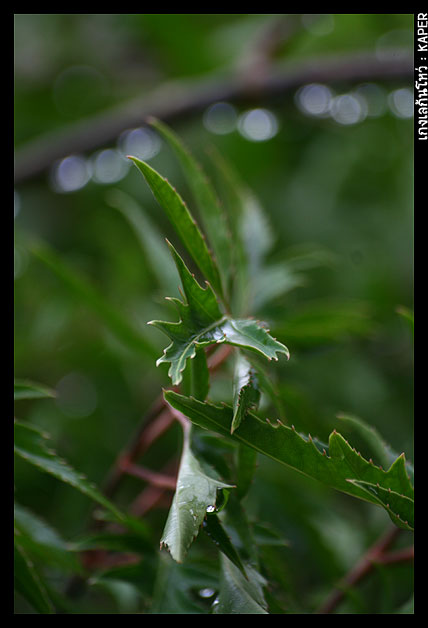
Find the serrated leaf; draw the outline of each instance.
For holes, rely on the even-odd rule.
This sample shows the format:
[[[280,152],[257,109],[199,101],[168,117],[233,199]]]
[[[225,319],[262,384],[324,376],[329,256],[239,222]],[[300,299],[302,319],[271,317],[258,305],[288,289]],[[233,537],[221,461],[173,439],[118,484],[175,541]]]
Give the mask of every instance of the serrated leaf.
[[[144,177],[159,204],[163,207],[171,223],[185,246],[202,273],[219,295],[223,297],[222,284],[218,268],[208,248],[204,238],[199,228],[183,200],[176,190],[172,187],[168,181],[147,164],[135,157],[129,156]]]
[[[73,469],[68,463],[57,455],[49,446],[48,435],[34,426],[17,421],[15,421],[14,438],[14,450],[17,455],[36,467],[41,471],[45,472],[72,486],[92,499],[111,512],[117,520],[124,522],[124,517],[120,512],[109,500],[105,498],[93,484],[82,474]]]
[[[364,440],[375,460],[385,468],[393,462],[390,458],[389,451],[385,442],[375,428],[367,424],[358,417],[342,413],[337,416],[345,425],[353,430]],[[395,459],[398,456],[394,456]]]
[[[157,360],[157,364],[164,362],[170,363],[169,375],[174,386],[179,384],[188,359],[194,358],[198,348],[213,344],[224,343],[237,346],[260,353],[269,359],[278,359],[277,353],[283,353],[289,358],[288,349],[269,335],[268,331],[257,321],[250,319],[233,319],[224,314],[221,310],[210,284],[202,288],[187,268],[183,261],[174,248],[170,245],[171,251],[179,273],[183,288],[185,300],[171,299],[176,305],[181,321],[173,323],[161,321],[152,321],[148,324],[156,326],[169,336],[172,342],[165,350],[163,355]]]
[[[233,385],[233,415],[231,427],[231,434],[239,426],[249,410],[256,409],[260,400],[260,391],[256,372],[248,360],[237,350],[235,358]]]
[[[414,500],[406,496],[397,493],[390,489],[386,489],[372,483],[349,479],[348,481],[366,491],[377,500],[379,504],[383,506],[387,511],[392,521],[399,527],[409,530],[414,530]]]
[[[189,435],[186,431],[183,446],[183,450],[177,480],[176,489],[160,543],[161,547],[167,546],[173,558],[178,562],[182,562],[192,542],[198,534],[203,521],[208,511],[215,510],[218,490],[232,487],[207,474],[191,451]]]
[[[262,575],[250,565],[246,563],[245,567],[247,578],[244,577],[242,573],[225,555],[221,555],[221,575],[220,592],[213,605],[213,613],[218,614],[268,614],[267,607],[263,592],[263,587],[267,584]]]
[[[29,380],[23,379],[14,379],[14,400],[29,399],[51,398],[56,396],[56,392],[52,389],[44,385]]]
[[[42,578],[35,569],[31,561],[21,546],[15,540],[14,551],[14,584],[15,590],[21,594],[38,613],[43,614],[52,614],[54,610],[48,595]]]
[[[369,425],[360,418],[352,415],[344,414],[339,414],[338,418],[357,433],[365,442],[374,458],[384,468],[388,468],[400,455],[391,448],[389,444],[385,442],[376,429]],[[413,465],[409,460],[405,460],[405,467],[412,486],[414,481],[414,470]]]
[[[249,411],[245,420],[231,436],[229,426],[234,411],[228,405],[218,406],[207,402],[203,403],[187,398],[172,391],[166,391],[163,396],[167,402],[186,416],[193,422],[206,429],[213,430],[246,445],[267,456],[333,488],[372,503],[378,504],[380,499],[347,480],[352,479],[377,485],[386,490],[390,490],[413,500],[414,490],[407,473],[404,454],[400,455],[386,471],[366,460],[356,451],[349,444],[336,430],[330,434],[328,446],[323,447],[319,442],[315,443],[311,437],[305,437],[296,432],[294,428],[286,426],[279,422],[272,424],[269,420],[263,421]]]
[[[182,167],[186,180],[195,200],[205,233],[212,248],[220,270],[224,289],[228,283],[228,278],[231,268],[231,236],[224,211],[219,202],[215,191],[201,166],[195,159],[179,137],[166,125],[158,120],[152,118],[148,120],[169,144],[175,152]]]

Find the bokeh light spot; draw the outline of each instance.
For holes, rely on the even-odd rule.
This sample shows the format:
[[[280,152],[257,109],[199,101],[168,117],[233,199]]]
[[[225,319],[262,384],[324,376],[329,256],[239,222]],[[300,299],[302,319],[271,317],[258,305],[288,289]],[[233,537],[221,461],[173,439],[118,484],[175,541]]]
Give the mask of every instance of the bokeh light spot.
[[[329,115],[330,110],[333,97],[332,91],[326,86],[321,84],[313,83],[304,86],[297,91],[295,98],[296,104],[301,111],[307,115],[325,117]]]
[[[124,131],[119,138],[118,144],[119,149],[123,156],[131,155],[145,161],[151,159],[158,154],[161,148],[161,141],[159,137],[152,129],[144,127]]]
[[[340,124],[345,125],[350,125],[355,124],[363,120],[366,116],[366,111],[361,100],[352,94],[345,94],[338,96],[333,99],[330,112],[333,119]]]
[[[119,151],[112,149],[106,149],[96,153],[92,158],[93,180],[98,183],[105,184],[114,183],[122,179],[127,173],[129,169],[130,163]]]
[[[252,109],[240,115],[238,121],[238,129],[242,136],[251,141],[259,142],[268,140],[274,137],[278,131],[278,122],[276,117],[271,111],[264,109]]]
[[[364,100],[367,106],[367,117],[374,118],[378,117],[384,114],[387,109],[386,94],[384,89],[380,86],[374,83],[365,83],[358,86],[355,91],[355,94]]]
[[[233,132],[236,128],[238,116],[235,107],[229,103],[225,102],[218,102],[207,108],[203,116],[203,123],[206,129],[215,134],[224,135]]]
[[[413,91],[408,88],[402,88],[392,91],[388,96],[388,103],[392,112],[396,117],[406,119],[412,118],[414,113],[414,98]]]
[[[75,155],[71,155],[54,164],[51,176],[51,181],[55,191],[62,193],[72,192],[82,188],[87,184],[91,177],[92,171],[88,160],[81,156]]]
[[[95,387],[88,377],[78,372],[71,372],[62,378],[58,383],[56,387],[57,394],[56,403],[64,414],[71,418],[82,418],[91,415],[97,407],[97,393]]]

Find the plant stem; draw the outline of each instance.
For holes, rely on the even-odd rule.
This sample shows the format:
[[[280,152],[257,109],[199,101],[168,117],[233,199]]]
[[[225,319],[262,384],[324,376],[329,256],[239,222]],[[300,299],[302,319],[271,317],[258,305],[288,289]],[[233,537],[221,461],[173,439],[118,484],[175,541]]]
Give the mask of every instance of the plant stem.
[[[357,584],[371,572],[376,564],[390,565],[409,561],[413,560],[413,548],[407,548],[403,550],[387,553],[387,551],[395,541],[400,532],[400,528],[392,528],[387,531],[375,544],[371,546],[354,567],[340,582],[338,586],[315,612],[315,614],[328,614],[333,612],[344,598],[346,591]]]

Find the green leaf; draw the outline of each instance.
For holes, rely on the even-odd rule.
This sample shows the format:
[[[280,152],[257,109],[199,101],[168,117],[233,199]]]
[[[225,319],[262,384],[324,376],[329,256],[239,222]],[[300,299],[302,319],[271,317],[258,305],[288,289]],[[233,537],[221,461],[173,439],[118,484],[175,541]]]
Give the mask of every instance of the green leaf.
[[[414,614],[414,595],[412,595],[396,612],[395,610],[395,614]]]
[[[213,605],[213,612],[216,614],[268,614],[266,602],[263,593],[263,587],[267,584],[262,575],[250,565],[246,563],[245,567],[247,578],[244,577],[242,573],[223,553],[221,556],[221,575],[220,592]]]
[[[197,347],[195,356],[192,361],[191,378],[191,396],[202,401],[207,397],[209,390],[209,372],[205,350],[202,348]]]
[[[225,531],[217,515],[215,514],[209,514],[202,523],[204,531],[214,543],[220,551],[224,553],[242,573],[246,579],[247,578],[244,566],[240,558],[229,537]]]
[[[359,418],[348,414],[340,414],[336,416],[348,427],[355,432],[364,440],[375,460],[385,468],[391,464],[389,453],[386,445],[379,433],[371,426],[367,424]]]
[[[238,448],[237,457],[237,478],[236,482],[237,486],[237,495],[240,500],[247,494],[253,480],[255,471],[257,466],[257,451],[241,443],[240,443]]]
[[[203,235],[183,200],[174,188],[170,185],[168,181],[147,164],[134,157],[130,157],[144,177],[159,204],[163,207],[169,219],[180,238],[204,276],[211,284],[216,292],[223,298],[223,291],[219,271],[208,248]]]
[[[218,583],[216,569],[214,573],[206,560],[201,566],[188,561],[184,564],[180,564],[174,561],[167,553],[161,552],[155,586],[153,595],[152,614],[208,614],[208,610],[202,603],[203,597],[197,598],[195,593],[209,589],[214,591]]]
[[[128,552],[133,552],[139,554],[144,554],[153,550],[152,545],[145,539],[141,535],[129,533],[117,533],[101,532],[84,536],[75,541],[70,545],[70,549],[75,552],[79,552],[94,549],[103,549],[111,551]]]
[[[170,405],[181,412],[200,427],[218,432],[250,447],[269,457],[325,484],[330,487],[372,503],[379,504],[379,498],[349,480],[355,480],[369,483],[394,492],[414,500],[414,490],[411,484],[406,467],[404,454],[400,455],[393,463],[388,470],[384,470],[363,458],[340,434],[334,431],[330,434],[328,446],[324,446],[310,437],[305,437],[297,433],[294,428],[286,426],[279,422],[273,424],[269,420],[263,421],[252,413],[248,413],[245,421],[231,435],[229,427],[233,414],[233,409],[226,405],[218,406],[207,402],[203,403],[187,398],[172,391],[166,391],[163,396]]]
[[[396,312],[406,320],[413,335],[414,331],[414,312],[410,309],[404,306],[399,306],[396,308]]]
[[[137,587],[131,583],[120,580],[115,580],[112,578],[105,578],[101,576],[93,576],[89,581],[90,586],[101,590],[107,593],[113,600],[117,607],[119,614],[138,614],[141,606],[141,594]]]
[[[300,273],[295,272],[285,260],[284,262],[272,263],[259,269],[257,273],[252,276],[252,311],[256,312],[262,309],[266,304],[271,302],[289,292],[297,287],[303,286],[306,282],[304,276]]]
[[[287,342],[293,342],[294,346],[311,347],[328,343],[342,342],[349,338],[366,336],[373,328],[373,322],[369,317],[366,304],[349,300],[329,301],[317,300],[301,306],[275,326],[274,331],[278,338],[287,338]]]
[[[36,467],[41,471],[45,472],[70,485],[77,489],[111,512],[117,521],[124,522],[125,518],[113,504],[101,494],[94,484],[90,483],[85,476],[75,470],[64,460],[57,455],[49,446],[48,435],[35,427],[15,420],[14,439],[14,450],[17,455]]]
[[[16,591],[20,593],[37,612],[41,614],[53,614],[54,610],[49,598],[42,578],[35,569],[34,566],[24,550],[16,541],[14,547],[14,586]]]
[[[54,529],[43,520],[27,509],[15,503],[14,510],[14,523],[15,533],[21,547],[32,559],[41,561],[43,565],[52,565],[64,570],[78,573],[82,571],[80,563],[74,554],[70,551],[71,547],[65,541]]]
[[[234,280],[233,293],[233,312],[245,313],[249,311],[257,314],[266,304],[305,283],[303,275],[295,271],[291,263],[284,261],[273,263],[266,263],[266,259],[274,244],[274,234],[265,211],[254,194],[241,179],[232,164],[215,150],[211,149],[211,154],[219,179],[219,186],[224,196],[225,204],[228,208],[232,227]]]
[[[231,434],[237,428],[245,417],[248,411],[252,409],[256,409],[260,400],[260,391],[256,372],[248,360],[237,350],[235,358],[235,362],[233,384],[233,415],[231,427]]]
[[[79,300],[96,313],[110,332],[120,340],[127,347],[145,357],[153,358],[157,351],[155,347],[127,321],[126,317],[114,309],[96,289],[60,258],[54,250],[46,244],[39,243],[31,245],[30,249],[36,257],[55,273],[55,274]]]
[[[152,118],[148,120],[170,145],[176,154],[181,165],[188,185],[194,197],[204,230],[211,245],[220,270],[224,289],[227,285],[231,267],[231,236],[226,216],[219,202],[215,191],[199,163],[195,159],[179,137],[166,125],[158,120]]]
[[[371,496],[375,497],[379,504],[385,508],[393,522],[399,527],[409,530],[414,530],[414,500],[406,496],[396,493],[396,492],[371,483],[355,480],[348,480],[348,481],[364,490]]]
[[[170,299],[176,306],[180,316],[180,321],[175,323],[159,321],[152,321],[148,324],[156,326],[169,336],[172,342],[164,351],[163,355],[157,360],[157,365],[163,362],[170,363],[169,375],[174,386],[179,384],[188,359],[194,358],[198,348],[213,344],[224,343],[237,346],[260,353],[269,359],[278,359],[277,353],[284,353],[289,358],[288,349],[269,335],[268,331],[258,322],[251,319],[232,319],[222,313],[211,286],[201,287],[185,265],[183,261],[174,248],[170,245],[171,251],[175,261],[181,280],[185,297],[183,302],[177,299]]]
[[[190,438],[188,430],[185,434],[182,454],[175,493],[162,536],[161,541],[161,546],[167,546],[173,558],[178,562],[182,562],[192,542],[198,534],[203,521],[207,513],[215,510],[218,489],[231,488],[230,484],[226,484],[207,474],[191,451],[190,444]]]
[[[117,189],[113,189],[108,191],[106,198],[109,205],[114,208],[120,211],[127,220],[133,229],[140,243],[145,255],[147,262],[151,267],[160,287],[168,294],[175,294],[177,291],[177,285],[176,270],[163,237],[149,219],[141,206],[130,196],[121,190]]]
[[[56,392],[46,386],[29,380],[23,379],[14,379],[14,400],[29,399],[35,399],[51,397],[51,398],[56,396]]]
[[[344,414],[339,414],[338,417],[344,424],[359,435],[363,440],[369,449],[374,458],[384,468],[388,468],[398,457],[398,453],[393,450],[383,439],[376,429],[369,425],[360,418],[352,415]],[[405,465],[411,482],[413,484],[414,475],[414,471],[412,463],[406,459]]]

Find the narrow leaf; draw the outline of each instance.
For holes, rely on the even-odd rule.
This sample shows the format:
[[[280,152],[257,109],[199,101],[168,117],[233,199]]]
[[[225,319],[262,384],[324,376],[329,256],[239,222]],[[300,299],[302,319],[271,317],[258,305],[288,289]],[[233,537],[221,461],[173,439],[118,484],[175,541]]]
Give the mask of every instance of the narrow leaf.
[[[207,516],[203,522],[203,530],[214,543],[220,551],[224,553],[241,572],[247,579],[245,568],[240,558],[238,553],[232,544],[230,539],[223,527],[217,515],[215,513]]]
[[[21,594],[38,613],[43,614],[52,614],[54,611],[41,577],[35,569],[33,564],[19,544],[15,542],[14,549],[14,584],[15,590]]]
[[[56,396],[56,392],[46,386],[29,380],[21,379],[14,379],[14,400],[29,399],[36,399]]]
[[[191,378],[191,396],[202,401],[207,397],[209,390],[209,372],[205,350],[197,347],[195,357],[192,361]]]
[[[64,570],[78,573],[81,572],[81,566],[75,555],[70,550],[70,545],[46,522],[29,510],[15,503],[14,508],[14,521],[15,533],[19,541],[20,546],[31,558],[39,560],[45,565],[52,565]]]
[[[224,287],[226,286],[231,267],[231,236],[226,216],[218,200],[214,189],[199,163],[195,159],[179,137],[166,125],[158,120],[151,118],[149,121],[169,144],[176,154],[181,165],[188,185],[194,197],[204,230],[211,245],[220,269]]]
[[[45,472],[72,486],[92,499],[111,512],[117,520],[123,522],[123,516],[117,508],[99,492],[95,485],[89,482],[85,476],[75,470],[64,460],[57,455],[49,446],[48,435],[35,427],[15,420],[14,441],[14,449],[16,454],[20,457],[36,467],[41,471]]]
[[[36,257],[55,273],[55,274],[79,300],[96,313],[110,332],[120,340],[127,347],[145,357],[153,358],[156,354],[156,348],[127,321],[126,317],[114,309],[97,290],[59,257],[48,245],[39,243],[31,246],[31,250]]]
[[[223,194],[225,204],[228,209],[229,219],[232,231],[233,249],[233,266],[234,274],[232,312],[241,315],[245,315],[250,311],[254,311],[254,303],[257,288],[256,283],[264,258],[273,245],[273,234],[264,212],[254,194],[240,178],[233,166],[216,149],[211,149],[210,153],[219,179],[219,186]]]
[[[105,198],[110,206],[120,211],[127,220],[133,229],[140,243],[148,263],[151,267],[160,287],[168,294],[175,294],[177,290],[176,270],[163,237],[158,231],[156,227],[148,217],[141,206],[130,196],[121,190],[117,189],[111,189]]]
[[[379,498],[347,480],[352,479],[380,486],[383,489],[393,491],[412,500],[415,493],[409,479],[406,467],[404,454],[400,455],[386,471],[366,460],[356,451],[349,444],[341,435],[334,431],[329,438],[329,444],[324,447],[310,437],[305,437],[297,433],[293,427],[288,427],[279,422],[272,424],[269,420],[263,421],[249,411],[243,423],[231,435],[229,427],[233,412],[232,408],[225,405],[219,406],[207,402],[203,403],[182,396],[172,391],[167,391],[163,394],[167,402],[201,427],[218,432],[250,447],[271,458],[319,481],[335,489],[379,505]]]
[[[130,157],[144,177],[159,204],[163,207],[171,223],[195,262],[200,269],[202,273],[211,284],[219,296],[223,297],[223,291],[219,271],[208,248],[202,233],[181,197],[168,181],[147,164],[134,157]]]
[[[414,333],[414,312],[410,309],[404,306],[397,306],[396,311],[407,322],[412,333]]]
[[[238,448],[237,457],[237,478],[236,482],[237,486],[237,495],[240,500],[247,494],[253,480],[257,465],[257,451],[241,443],[240,443]]]

